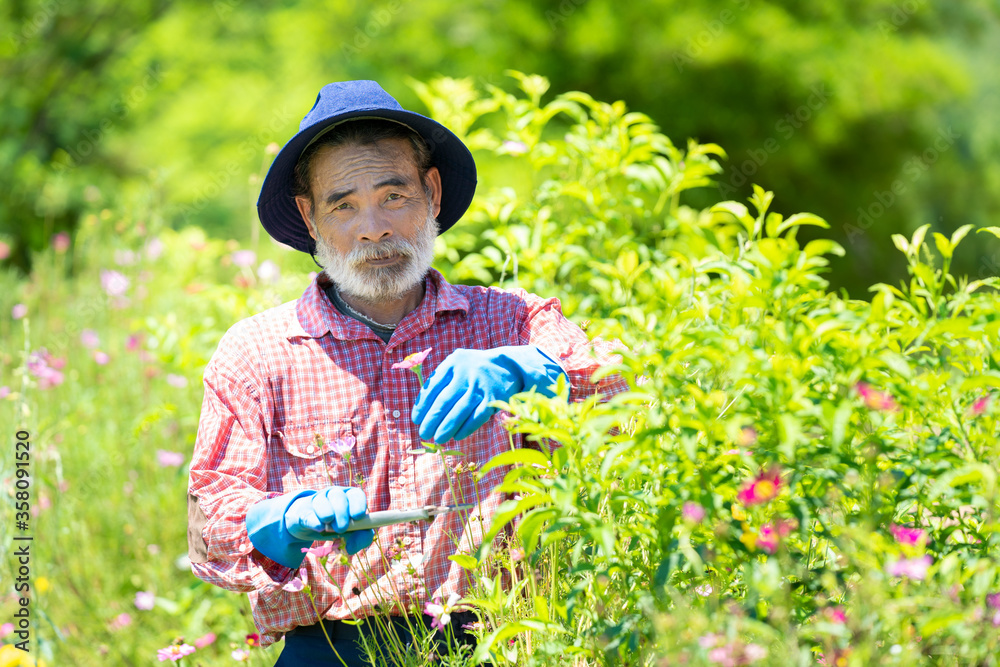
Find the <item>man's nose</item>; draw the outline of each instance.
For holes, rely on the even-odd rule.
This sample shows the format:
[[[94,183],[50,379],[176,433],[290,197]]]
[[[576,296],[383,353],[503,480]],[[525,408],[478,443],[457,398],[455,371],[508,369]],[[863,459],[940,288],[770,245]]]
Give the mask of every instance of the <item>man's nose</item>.
[[[392,235],[393,231],[391,224],[387,217],[379,211],[378,207],[369,207],[361,213],[361,217],[358,233],[359,240],[373,242],[383,241]]]

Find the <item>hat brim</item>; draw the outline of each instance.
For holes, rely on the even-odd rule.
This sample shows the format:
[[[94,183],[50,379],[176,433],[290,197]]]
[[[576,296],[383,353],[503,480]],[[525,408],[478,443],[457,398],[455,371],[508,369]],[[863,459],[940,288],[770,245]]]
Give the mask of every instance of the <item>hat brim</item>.
[[[327,118],[301,130],[279,151],[264,180],[257,204],[258,216],[265,230],[276,240],[300,251],[312,254],[315,250],[315,242],[309,234],[292,194],[295,166],[303,151],[319,134],[332,125],[359,118],[375,118],[396,121],[411,128],[424,138],[431,150],[431,164],[439,170],[442,186],[441,210],[437,218],[440,234],[453,226],[467,210],[473,198],[477,183],[476,166],[470,151],[456,135],[439,123],[422,115],[403,110],[371,109],[358,110]]]

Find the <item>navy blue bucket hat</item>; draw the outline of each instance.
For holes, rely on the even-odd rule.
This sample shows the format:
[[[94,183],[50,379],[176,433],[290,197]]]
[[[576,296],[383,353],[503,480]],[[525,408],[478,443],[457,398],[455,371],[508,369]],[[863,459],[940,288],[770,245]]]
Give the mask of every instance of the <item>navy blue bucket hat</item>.
[[[462,216],[472,201],[477,182],[476,167],[470,151],[456,135],[439,123],[422,115],[402,109],[398,102],[373,81],[347,81],[328,84],[322,88],[313,107],[301,122],[299,132],[286,143],[274,160],[263,183],[257,206],[259,219],[267,232],[276,240],[303,252],[314,253],[315,245],[302,219],[293,197],[294,169],[302,153],[317,136],[329,127],[351,119],[385,119],[401,123],[419,134],[427,143],[431,152],[431,162],[440,172],[442,187],[441,209],[438,217],[439,233],[451,228]]]

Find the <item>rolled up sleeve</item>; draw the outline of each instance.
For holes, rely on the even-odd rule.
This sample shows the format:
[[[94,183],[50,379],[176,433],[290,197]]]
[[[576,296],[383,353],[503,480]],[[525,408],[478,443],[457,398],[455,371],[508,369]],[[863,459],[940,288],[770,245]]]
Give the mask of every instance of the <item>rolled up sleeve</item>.
[[[600,367],[621,364],[621,358],[615,351],[624,348],[621,343],[588,338],[585,332],[563,315],[558,298],[542,298],[519,289],[518,293],[524,304],[518,337],[521,343],[538,346],[561,365],[569,377],[571,388],[570,401],[580,401],[599,392],[605,399],[628,388],[625,380],[618,375],[606,376],[596,383],[592,383],[592,376]]]

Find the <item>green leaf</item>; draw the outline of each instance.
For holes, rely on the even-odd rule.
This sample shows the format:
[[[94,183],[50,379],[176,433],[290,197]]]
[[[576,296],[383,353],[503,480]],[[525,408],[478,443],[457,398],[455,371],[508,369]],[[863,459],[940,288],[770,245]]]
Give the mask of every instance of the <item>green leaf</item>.
[[[987,232],[999,238],[1000,238],[1000,227],[994,226],[990,226],[988,227],[982,227],[977,229],[977,233]]]
[[[522,448],[500,453],[492,458],[479,469],[483,472],[485,472],[498,467],[517,464],[522,464],[526,466],[535,464],[547,468],[549,465],[549,459],[539,450]]]
[[[910,249],[914,254],[918,253],[924,241],[925,235],[932,225],[926,224],[916,230],[909,245]]]
[[[907,239],[903,236],[899,234],[893,234],[891,238],[895,246],[902,252],[907,255],[909,255],[909,243]]]
[[[752,235],[754,229],[755,221],[749,214],[747,207],[738,202],[732,201],[726,201],[716,204],[710,208],[710,212],[717,213],[728,213],[737,219],[744,228],[748,235]]]
[[[802,252],[808,257],[827,254],[832,254],[841,257],[846,255],[845,249],[838,243],[832,240],[826,239],[817,239],[807,243]]]
[[[779,225],[777,229],[777,235],[792,227],[807,226],[815,226],[828,229],[829,225],[824,219],[816,215],[809,213],[800,213],[790,216]]]
[[[935,232],[933,235],[937,249],[944,258],[951,259],[953,252],[953,246],[949,240],[940,233]]]
[[[448,557],[449,559],[457,564],[464,569],[471,571],[474,571],[478,566],[478,560],[470,555],[462,554],[456,554]]]
[[[974,226],[973,224],[967,224],[958,228],[952,235],[950,241],[952,248],[955,248]]]

